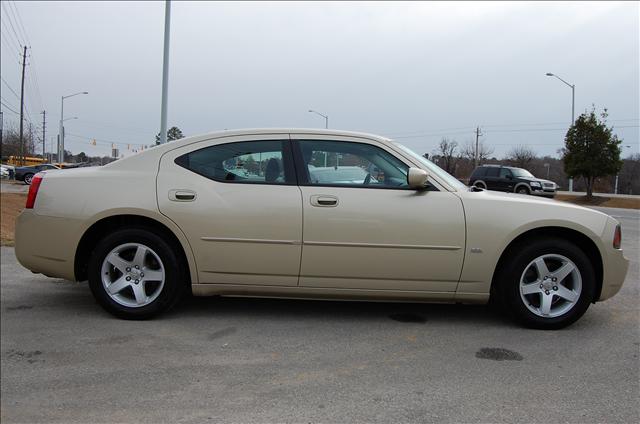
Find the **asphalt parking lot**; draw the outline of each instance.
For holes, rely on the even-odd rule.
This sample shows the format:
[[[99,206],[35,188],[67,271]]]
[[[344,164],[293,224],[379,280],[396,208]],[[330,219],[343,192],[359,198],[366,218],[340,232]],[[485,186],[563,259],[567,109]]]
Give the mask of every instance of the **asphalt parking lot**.
[[[412,422],[639,422],[640,280],[639,269],[640,211],[607,208],[606,212],[622,221],[624,254],[633,261],[623,289],[614,299],[593,306],[578,323],[562,331],[548,332],[523,329],[479,306],[340,302],[215,298],[190,299],[159,319],[146,322],[121,321],[111,317],[94,302],[87,285],[33,275],[16,263],[13,248],[1,248],[1,422]]]

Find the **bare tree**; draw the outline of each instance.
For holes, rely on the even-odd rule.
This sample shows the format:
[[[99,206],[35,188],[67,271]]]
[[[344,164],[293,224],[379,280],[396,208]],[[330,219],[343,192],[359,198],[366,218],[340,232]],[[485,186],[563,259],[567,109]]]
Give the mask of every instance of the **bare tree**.
[[[485,145],[484,141],[479,141],[478,146],[478,165],[480,165],[488,159],[493,153],[494,149],[486,145]],[[461,151],[462,156],[470,161],[474,161],[476,153],[475,148],[475,141],[467,141],[463,147]]]
[[[523,145],[519,145],[512,148],[507,154],[507,159],[515,166],[522,168],[527,168],[536,156],[535,152],[530,148]]]
[[[446,137],[443,137],[439,144],[435,154],[440,157],[441,164],[443,169],[449,173],[453,172],[457,161],[459,158],[457,154],[458,144],[455,140],[451,140]]]

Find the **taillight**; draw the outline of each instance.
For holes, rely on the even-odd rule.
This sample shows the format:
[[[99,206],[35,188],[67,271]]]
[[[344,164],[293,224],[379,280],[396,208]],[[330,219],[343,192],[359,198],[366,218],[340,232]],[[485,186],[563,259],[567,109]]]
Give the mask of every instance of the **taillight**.
[[[34,206],[36,198],[41,182],[44,176],[40,174],[36,174],[32,179],[27,198],[25,209],[32,209]]]
[[[616,250],[621,248],[621,241],[622,237],[620,224],[618,224],[615,229],[613,241],[613,246]]]

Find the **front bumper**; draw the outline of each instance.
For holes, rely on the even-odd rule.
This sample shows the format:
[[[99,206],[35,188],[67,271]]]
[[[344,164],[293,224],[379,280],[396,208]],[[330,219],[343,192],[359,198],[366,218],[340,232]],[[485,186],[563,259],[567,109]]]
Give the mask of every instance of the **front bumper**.
[[[602,301],[612,297],[620,291],[626,277],[629,265],[629,260],[625,258],[622,250],[614,249],[610,249],[610,251],[604,259],[604,273],[601,293],[598,301]]]
[[[545,197],[553,198],[556,194],[556,190],[542,189],[533,189],[532,187],[531,194],[531,195]]]

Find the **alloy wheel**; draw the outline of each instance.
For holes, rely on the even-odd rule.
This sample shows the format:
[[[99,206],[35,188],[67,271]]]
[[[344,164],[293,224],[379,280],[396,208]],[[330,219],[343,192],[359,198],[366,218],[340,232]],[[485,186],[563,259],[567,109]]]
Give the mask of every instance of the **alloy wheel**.
[[[102,263],[101,272],[101,278],[104,290],[111,299],[121,305],[134,308],[146,306],[153,302],[161,294],[165,279],[165,271],[163,263],[157,253],[147,246],[139,243],[126,243],[116,247],[107,254]]]
[[[582,292],[582,278],[579,270],[575,263],[565,256],[557,254],[545,254],[531,261],[525,268],[520,279],[519,289],[521,298],[527,309],[536,315],[545,318],[552,318],[560,316],[566,313],[576,305]]]

